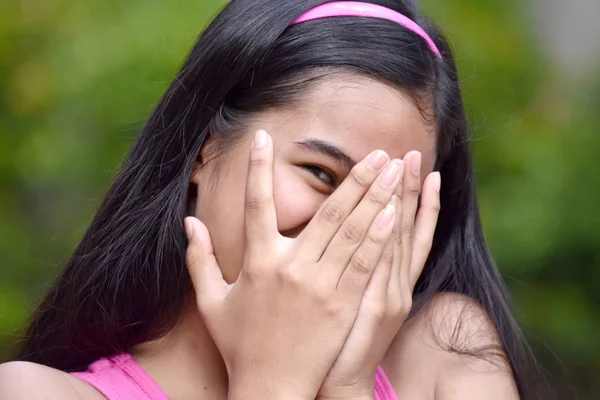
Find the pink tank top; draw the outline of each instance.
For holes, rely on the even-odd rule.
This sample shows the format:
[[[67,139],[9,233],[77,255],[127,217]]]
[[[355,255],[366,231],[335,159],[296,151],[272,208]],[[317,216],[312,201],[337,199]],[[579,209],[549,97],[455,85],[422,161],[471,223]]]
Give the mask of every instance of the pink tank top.
[[[161,389],[135,361],[129,354],[123,354],[112,357],[100,359],[89,366],[87,371],[72,373],[72,375],[84,381],[96,389],[109,400],[169,400],[166,395]],[[380,366],[376,373],[374,384],[375,392],[375,400],[398,400],[394,390],[383,370]]]

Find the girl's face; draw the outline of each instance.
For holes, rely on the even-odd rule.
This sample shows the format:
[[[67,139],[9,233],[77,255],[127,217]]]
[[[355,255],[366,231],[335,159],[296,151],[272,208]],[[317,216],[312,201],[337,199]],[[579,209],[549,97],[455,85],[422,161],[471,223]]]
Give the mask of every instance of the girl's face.
[[[413,100],[391,87],[375,81],[353,75],[333,79],[319,85],[306,96],[301,105],[289,110],[273,110],[265,112],[253,120],[245,138],[218,160],[218,169],[212,161],[198,168],[190,179],[199,186],[195,214],[208,227],[217,259],[226,280],[231,283],[236,279],[242,266],[244,247],[244,198],[250,145],[256,130],[263,129],[272,135],[274,147],[274,194],[279,230],[282,235],[292,237],[297,236],[311,219],[322,203],[346,177],[353,165],[375,149],[385,150],[391,158],[402,158],[408,151],[415,150],[422,152],[421,179],[433,170],[435,159],[435,131],[433,125],[425,120]]]

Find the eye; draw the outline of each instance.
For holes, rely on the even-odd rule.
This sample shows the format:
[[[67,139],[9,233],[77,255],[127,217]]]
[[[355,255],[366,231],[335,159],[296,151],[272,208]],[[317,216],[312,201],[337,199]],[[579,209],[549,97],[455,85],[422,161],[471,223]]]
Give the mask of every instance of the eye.
[[[313,165],[305,165],[301,166],[325,184],[333,188],[337,187],[338,182],[335,176],[330,172],[322,167],[317,166]]]

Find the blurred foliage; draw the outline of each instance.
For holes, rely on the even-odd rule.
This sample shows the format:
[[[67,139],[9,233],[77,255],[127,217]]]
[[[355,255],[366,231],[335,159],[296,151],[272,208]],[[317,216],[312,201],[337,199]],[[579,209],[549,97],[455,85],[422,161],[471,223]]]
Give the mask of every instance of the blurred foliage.
[[[180,0],[175,4],[162,0],[43,0],[4,0],[0,5],[0,186],[0,361],[8,359],[19,328],[62,265],[85,228],[139,128],[174,75],[198,33],[224,2]],[[532,36],[525,2],[502,0],[471,2],[464,0],[424,0],[425,11],[445,29],[455,49],[472,127],[480,205],[487,237],[515,300],[518,317],[562,393],[560,398],[600,399],[600,341],[595,334],[600,330],[600,229],[600,177],[596,163],[600,154],[600,78],[577,83],[553,69]]]

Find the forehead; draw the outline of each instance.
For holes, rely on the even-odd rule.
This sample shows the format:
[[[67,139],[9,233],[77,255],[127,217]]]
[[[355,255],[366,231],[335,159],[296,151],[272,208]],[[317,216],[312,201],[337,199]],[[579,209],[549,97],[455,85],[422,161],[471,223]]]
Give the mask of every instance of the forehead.
[[[433,168],[435,153],[435,127],[425,119],[413,99],[395,88],[380,82],[355,75],[345,75],[321,83],[308,93],[295,108],[288,110],[273,110],[263,114],[259,119],[264,128],[270,131],[273,136],[276,147],[284,147],[296,141],[306,139],[318,139],[331,142],[356,161],[363,158],[373,149],[382,149],[392,157],[401,158],[409,151],[418,149],[423,155],[424,168],[429,169]]]

